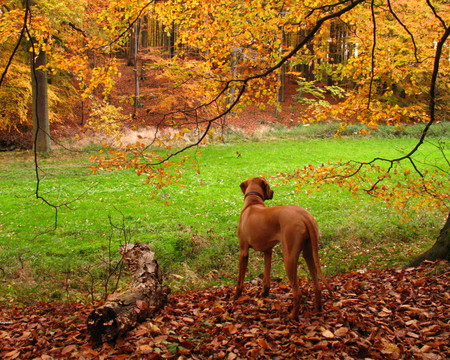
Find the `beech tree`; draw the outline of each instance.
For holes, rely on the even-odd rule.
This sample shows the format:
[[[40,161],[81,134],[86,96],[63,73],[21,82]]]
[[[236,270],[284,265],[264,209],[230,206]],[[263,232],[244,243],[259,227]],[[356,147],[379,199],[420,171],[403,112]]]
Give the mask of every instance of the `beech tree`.
[[[33,148],[38,152],[49,153],[51,148],[50,139],[50,130],[48,106],[48,91],[47,82],[48,84],[47,72],[45,68],[47,64],[47,59],[46,52],[42,50],[35,56],[31,62],[32,95],[33,130]]]

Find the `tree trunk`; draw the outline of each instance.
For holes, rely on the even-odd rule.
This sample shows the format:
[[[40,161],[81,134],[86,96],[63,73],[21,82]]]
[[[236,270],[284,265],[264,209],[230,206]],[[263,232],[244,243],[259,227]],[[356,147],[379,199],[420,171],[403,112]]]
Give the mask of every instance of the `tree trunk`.
[[[426,260],[434,261],[440,259],[450,261],[450,212],[446,221],[434,245],[427,251],[419,256],[407,265],[411,267],[418,266],[422,262]]]
[[[109,342],[113,341],[135,327],[138,323],[153,315],[168,303],[168,295],[170,292],[170,288],[162,285],[162,274],[156,261],[153,253],[148,245],[143,243],[121,245],[120,252],[127,263],[129,271],[131,272],[133,280],[130,289],[123,293],[115,295],[104,305],[92,311],[87,320],[87,328],[92,340],[97,343]]]
[[[139,63],[138,59],[140,30],[141,24],[140,18],[133,27],[134,33],[134,44],[133,48],[134,54],[133,53],[134,61],[134,70],[133,68],[134,74],[135,86],[134,107],[134,116],[137,117],[138,108],[143,106],[140,99],[140,82]]]
[[[31,61],[32,92],[33,106],[32,110],[33,114],[33,142],[35,151],[40,152],[47,153],[51,151],[50,142],[50,133],[48,109],[48,102],[47,73],[47,69],[38,69],[42,66],[45,67],[47,63],[47,59],[45,51],[40,51],[36,58]]]

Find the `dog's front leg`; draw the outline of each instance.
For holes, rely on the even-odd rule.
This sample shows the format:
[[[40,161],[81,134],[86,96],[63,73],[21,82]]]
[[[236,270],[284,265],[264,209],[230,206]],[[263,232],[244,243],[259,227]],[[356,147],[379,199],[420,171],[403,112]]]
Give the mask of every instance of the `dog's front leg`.
[[[235,299],[237,299],[241,296],[242,292],[243,285],[248,264],[248,260],[249,252],[248,248],[246,249],[241,249],[240,253],[239,262],[239,272],[237,286],[235,297]]]
[[[269,295],[271,279],[270,272],[271,272],[272,254],[272,249],[270,249],[264,252],[264,263],[265,267],[264,267],[263,288],[263,294],[262,292],[263,297],[267,297]]]

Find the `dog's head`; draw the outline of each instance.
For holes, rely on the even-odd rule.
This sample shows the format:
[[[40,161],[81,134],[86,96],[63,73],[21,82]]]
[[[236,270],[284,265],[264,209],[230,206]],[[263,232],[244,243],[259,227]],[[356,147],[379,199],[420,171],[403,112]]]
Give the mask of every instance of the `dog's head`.
[[[257,177],[259,178],[251,178],[246,180],[240,184],[241,189],[244,194],[247,194],[251,192],[255,192],[263,196],[263,200],[269,200],[273,198],[273,196],[274,192],[270,189],[270,186],[267,181],[263,178]]]

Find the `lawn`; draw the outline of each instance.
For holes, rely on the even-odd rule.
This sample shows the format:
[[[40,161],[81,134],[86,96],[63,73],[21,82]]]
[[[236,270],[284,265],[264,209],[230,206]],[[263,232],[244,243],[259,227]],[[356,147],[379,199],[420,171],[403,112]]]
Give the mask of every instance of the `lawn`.
[[[94,299],[114,289],[117,281],[118,246],[125,242],[147,242],[153,247],[165,274],[166,281],[174,290],[234,283],[237,271],[237,247],[236,229],[243,198],[239,184],[248,177],[266,176],[275,190],[274,198],[268,205],[297,204],[309,210],[318,220],[321,233],[321,256],[324,272],[329,275],[349,270],[400,265],[434,243],[445,216],[441,211],[430,212],[406,208],[398,212],[364,194],[355,196],[340,188],[331,186],[310,193],[303,189],[296,191],[294,184],[277,180],[277,173],[288,173],[309,164],[317,166],[330,161],[347,160],[368,161],[377,156],[396,157],[411,149],[417,142],[417,127],[409,128],[402,133],[384,133],[368,137],[355,135],[336,138],[324,124],[306,129],[276,129],[260,137],[230,134],[225,142],[217,142],[188,151],[192,160],[183,170],[181,182],[158,190],[129,170],[92,173],[90,158],[92,151],[70,152],[58,150],[40,160],[41,175],[40,194],[54,204],[68,204],[58,208],[57,217],[55,209],[35,198],[36,183],[33,156],[30,152],[10,152],[0,154],[0,280],[0,301],[61,300],[81,300]],[[446,147],[445,154],[450,157],[448,127],[444,131],[434,134],[416,157],[422,168],[446,167],[445,159],[435,146],[439,142]],[[262,271],[261,256],[251,256],[249,279],[258,276]],[[278,253],[274,259],[274,276],[283,277],[282,259]],[[299,270],[306,276],[302,263]]]

